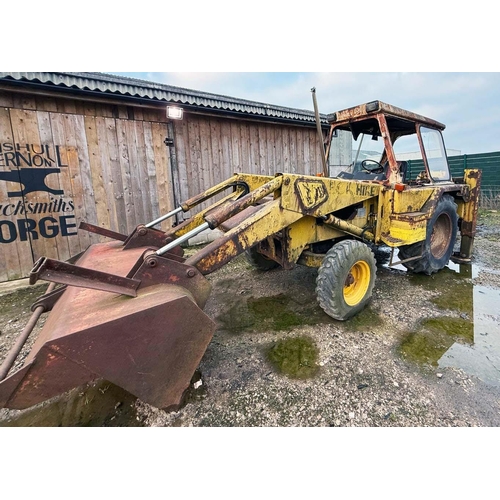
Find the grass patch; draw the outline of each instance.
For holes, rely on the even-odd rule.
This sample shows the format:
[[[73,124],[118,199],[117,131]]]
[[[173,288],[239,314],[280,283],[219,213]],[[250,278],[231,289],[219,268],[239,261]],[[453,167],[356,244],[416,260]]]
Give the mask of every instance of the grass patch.
[[[381,326],[384,322],[378,313],[368,306],[353,317],[343,322],[342,323],[346,330],[350,331],[365,332],[371,332],[373,328]]]
[[[267,352],[267,358],[277,371],[293,379],[306,379],[314,377],[319,369],[317,362],[319,352],[314,342],[310,337],[304,336],[289,338],[277,341]]]
[[[295,310],[291,298],[285,295],[281,294],[273,297],[251,298],[248,302],[248,307],[254,317],[257,319],[260,326],[265,328],[267,326],[274,331],[286,330],[298,325],[308,324],[309,318],[305,315],[301,315]]]

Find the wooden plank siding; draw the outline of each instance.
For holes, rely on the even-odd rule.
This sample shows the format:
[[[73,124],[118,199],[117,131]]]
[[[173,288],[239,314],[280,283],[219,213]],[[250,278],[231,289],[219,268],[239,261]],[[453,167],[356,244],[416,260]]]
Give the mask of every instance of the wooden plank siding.
[[[59,170],[45,176],[45,185],[61,194],[54,194],[43,189],[25,193],[26,186],[18,182],[0,179],[0,282],[28,276],[35,260],[42,256],[61,260],[65,260],[85,250],[90,244],[107,239],[77,229],[80,222],[84,221],[127,234],[141,223],[147,223],[173,207],[172,185],[169,150],[163,142],[167,136],[167,124],[163,109],[131,110],[130,106],[120,106],[67,99],[0,91],[0,172],[12,172],[25,176],[30,172],[22,168],[55,168]],[[23,196],[16,197],[11,194],[23,190]],[[162,224],[165,230],[171,225],[171,221]],[[35,155],[39,159],[33,163]]]
[[[176,193],[178,203],[184,201],[239,172],[267,175],[273,175],[277,173],[294,173],[313,175],[322,172],[322,166],[316,129],[279,124],[271,124],[231,119],[208,117],[197,114],[185,113],[183,121],[174,123],[180,193]],[[209,205],[207,201],[183,216],[186,218]]]
[[[30,256],[31,250],[28,240],[23,241],[17,238],[12,239],[11,234],[13,223],[14,214],[16,214],[19,200],[12,199],[12,203],[7,203],[9,191],[18,190],[18,183],[6,181],[7,182],[0,182],[0,204],[2,207],[0,214],[0,237],[1,241],[9,241],[0,248],[9,246],[11,251],[5,252],[0,256],[0,280],[4,281],[16,279],[23,277],[24,261],[26,255]],[[10,117],[9,109],[1,107],[0,110],[0,136],[2,139],[0,146],[5,152],[5,143],[13,143],[13,135]],[[3,157],[0,166],[1,171],[6,170],[6,162]],[[9,102],[7,99],[0,100],[5,104]],[[10,102],[12,105],[12,98]]]
[[[146,223],[173,209],[182,202],[239,172],[269,175],[290,172],[314,175],[322,170],[315,128],[241,119],[185,110],[183,121],[172,121],[177,171],[172,172],[171,149],[164,142],[170,133],[164,106],[145,106],[95,101],[0,90],[0,154],[0,172],[21,171],[28,166],[26,162],[15,165],[6,153],[31,150],[33,156],[38,152],[45,162],[36,167],[59,169],[45,177],[45,184],[60,194],[39,189],[18,197],[8,196],[22,187],[20,183],[0,179],[0,282],[28,276],[36,259],[42,256],[65,260],[85,250],[90,244],[107,239],[76,229],[83,220],[127,235],[139,224]],[[208,206],[211,202],[206,202],[186,214],[182,214],[177,222]],[[167,230],[176,220],[163,221],[161,228]],[[14,212],[19,202],[23,208]]]

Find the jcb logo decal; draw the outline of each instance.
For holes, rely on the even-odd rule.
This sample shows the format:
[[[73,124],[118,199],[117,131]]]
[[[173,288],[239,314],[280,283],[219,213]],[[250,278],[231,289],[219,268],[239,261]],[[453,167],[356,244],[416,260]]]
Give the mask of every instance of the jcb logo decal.
[[[318,207],[328,199],[328,194],[325,186],[323,182],[319,180],[309,181],[303,181],[299,179],[295,182],[295,188],[304,208],[308,210]]]

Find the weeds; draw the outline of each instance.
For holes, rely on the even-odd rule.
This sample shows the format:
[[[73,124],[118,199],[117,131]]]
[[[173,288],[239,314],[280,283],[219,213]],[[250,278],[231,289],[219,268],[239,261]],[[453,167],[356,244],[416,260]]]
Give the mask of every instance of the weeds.
[[[480,194],[480,207],[484,209],[500,209],[500,186],[490,186],[492,187],[482,188]]]

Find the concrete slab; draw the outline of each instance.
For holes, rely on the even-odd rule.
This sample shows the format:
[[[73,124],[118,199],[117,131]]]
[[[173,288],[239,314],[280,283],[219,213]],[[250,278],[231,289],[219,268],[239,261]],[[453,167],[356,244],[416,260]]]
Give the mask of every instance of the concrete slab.
[[[0,283],[0,296],[8,294],[21,288],[24,288],[30,286],[29,283],[29,278],[26,278],[22,279],[5,282]]]

